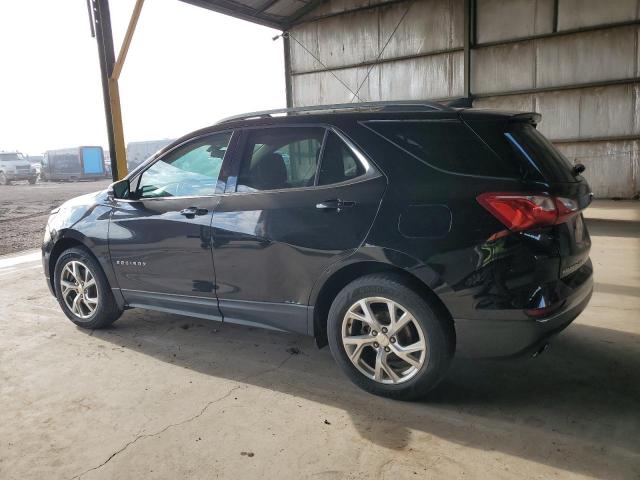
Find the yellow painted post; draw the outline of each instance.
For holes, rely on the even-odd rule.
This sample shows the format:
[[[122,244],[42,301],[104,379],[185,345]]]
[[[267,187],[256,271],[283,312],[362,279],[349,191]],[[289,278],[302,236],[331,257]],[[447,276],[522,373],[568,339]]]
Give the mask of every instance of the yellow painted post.
[[[108,82],[114,140],[118,176],[118,180],[123,178],[128,174],[124,134],[122,116],[119,93],[118,81],[112,78],[110,78]]]
[[[121,106],[120,102],[118,82],[138,20],[140,15],[144,0],[137,0],[133,10],[127,30],[117,59],[114,64],[112,73],[108,81],[114,141],[118,178],[119,180],[125,177],[128,171],[127,166],[126,151]]]

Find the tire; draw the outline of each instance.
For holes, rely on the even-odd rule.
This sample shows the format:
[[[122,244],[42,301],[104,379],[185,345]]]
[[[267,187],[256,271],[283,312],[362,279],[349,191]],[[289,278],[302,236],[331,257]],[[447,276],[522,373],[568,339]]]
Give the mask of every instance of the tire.
[[[9,181],[4,172],[0,172],[0,185],[10,185],[11,182]]]
[[[455,350],[455,335],[450,320],[428,301],[413,290],[401,277],[394,274],[375,274],[362,277],[348,284],[336,297],[329,311],[327,328],[329,345],[334,358],[346,375],[359,387],[373,394],[396,399],[407,400],[422,398],[441,381],[448,369]],[[369,313],[376,318],[377,323],[369,323],[356,319],[353,315],[366,319],[363,302],[368,306]],[[393,324],[399,327],[394,335],[389,305],[392,304],[398,323]],[[407,347],[417,350],[409,353],[401,350]],[[359,347],[351,342],[363,343],[360,352],[356,351]],[[350,355],[357,359],[355,363],[351,360]],[[425,347],[418,351],[420,345]]]
[[[116,302],[105,274],[95,258],[84,248],[77,247],[64,251],[57,260],[54,273],[54,283],[57,300],[66,316],[74,323],[82,328],[93,329],[104,328],[110,325],[120,317],[122,313]],[[88,270],[95,282],[88,281],[85,290],[78,291],[78,287],[67,288],[68,285],[73,285],[73,274],[74,266],[79,282],[75,284],[82,287],[83,280],[90,278],[83,273]],[[75,299],[77,295],[81,297],[76,304]]]
[[[28,181],[29,184],[32,185],[36,184],[37,178],[38,177],[32,177],[34,178],[29,178]]]

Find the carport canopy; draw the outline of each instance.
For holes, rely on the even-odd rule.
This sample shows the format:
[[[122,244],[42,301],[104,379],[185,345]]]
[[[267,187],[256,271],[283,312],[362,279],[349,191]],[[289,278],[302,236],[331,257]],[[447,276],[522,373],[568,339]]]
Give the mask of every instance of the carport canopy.
[[[181,1],[207,9],[262,25],[274,28],[281,30],[285,30],[306,14],[319,5],[324,0],[182,0]]]

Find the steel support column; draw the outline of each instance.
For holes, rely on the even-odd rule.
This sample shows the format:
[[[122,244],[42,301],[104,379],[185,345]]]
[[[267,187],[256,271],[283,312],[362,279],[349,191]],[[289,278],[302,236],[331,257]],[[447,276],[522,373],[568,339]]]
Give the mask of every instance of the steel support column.
[[[117,181],[119,177],[114,131],[109,80],[115,61],[115,55],[114,51],[109,9],[108,0],[91,0],[91,9],[92,17],[90,20],[94,23],[100,64],[105,114],[113,180]]]
[[[464,97],[465,97],[471,100],[472,95],[471,88],[471,51],[474,46],[475,42],[475,0],[464,0],[464,43],[463,47],[464,55],[464,81],[463,85]]]
[[[91,0],[90,13],[92,17],[91,21],[95,23],[95,28],[100,62],[107,128],[113,180],[116,181],[125,177],[127,173],[127,164],[125,142],[118,82],[140,14],[144,0],[137,0],[117,60],[115,56],[108,0]]]
[[[292,83],[291,55],[290,44],[290,40],[289,36],[286,31],[282,36],[283,41],[284,57],[285,80],[286,98],[286,108],[293,108]]]

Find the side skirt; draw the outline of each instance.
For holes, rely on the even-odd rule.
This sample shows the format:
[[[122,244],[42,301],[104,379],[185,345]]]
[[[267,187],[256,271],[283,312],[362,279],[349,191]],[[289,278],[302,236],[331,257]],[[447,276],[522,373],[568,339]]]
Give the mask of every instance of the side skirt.
[[[211,320],[281,331],[288,331],[308,335],[307,316],[312,307],[294,304],[232,300],[226,300],[213,298],[159,293],[123,289],[122,293],[126,299],[127,306],[133,308],[139,308]]]

